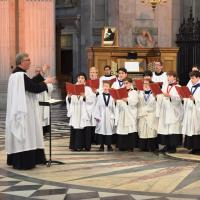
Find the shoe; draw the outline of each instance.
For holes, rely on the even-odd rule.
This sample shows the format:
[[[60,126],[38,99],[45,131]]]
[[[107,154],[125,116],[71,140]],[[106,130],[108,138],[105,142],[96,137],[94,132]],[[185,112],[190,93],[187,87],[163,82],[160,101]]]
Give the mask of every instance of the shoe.
[[[166,151],[169,153],[176,153],[176,147],[175,149],[170,149]]]
[[[113,150],[112,146],[108,146],[107,149],[109,151],[113,151]]]
[[[85,151],[88,152],[91,150],[87,148],[86,147]]]
[[[102,146],[101,145],[98,151],[102,152],[103,150],[104,152],[104,147]]]
[[[131,148],[127,151],[131,152],[134,152],[134,148]]]
[[[73,150],[78,152],[82,151],[82,149],[75,149]]]
[[[168,150],[166,145],[165,147],[164,147],[158,151],[161,153],[164,153]]]
[[[167,152],[170,153],[176,153],[176,146],[168,146],[167,148]]]
[[[189,153],[189,154],[200,155],[200,150],[192,149]]]

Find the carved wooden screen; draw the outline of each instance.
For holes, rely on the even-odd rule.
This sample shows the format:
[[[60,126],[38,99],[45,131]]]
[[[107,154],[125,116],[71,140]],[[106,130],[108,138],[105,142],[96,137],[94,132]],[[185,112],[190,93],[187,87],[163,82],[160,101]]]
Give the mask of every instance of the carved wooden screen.
[[[188,75],[191,70],[193,65],[199,65],[200,63],[200,22],[198,18],[196,19],[193,18],[192,10],[191,8],[189,17],[186,21],[185,18],[179,29],[179,33],[177,35],[177,41],[176,41],[179,48],[180,49],[178,55],[178,72],[181,84],[187,84],[189,77]]]

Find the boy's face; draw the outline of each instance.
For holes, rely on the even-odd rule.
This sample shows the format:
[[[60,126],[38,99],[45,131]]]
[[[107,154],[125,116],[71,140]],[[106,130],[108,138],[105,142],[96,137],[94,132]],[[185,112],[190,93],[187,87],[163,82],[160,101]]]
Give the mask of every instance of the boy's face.
[[[198,77],[193,76],[191,77],[190,78],[190,79],[192,83],[192,85],[194,85],[199,82],[200,78]]]
[[[105,93],[109,93],[110,85],[109,83],[103,83],[103,92]]]
[[[108,67],[107,66],[104,70],[104,74],[107,75],[111,75],[111,69]]]
[[[118,74],[118,78],[119,80],[123,80],[127,77],[127,73],[123,72],[124,71],[119,71]]]
[[[85,77],[83,76],[78,76],[77,80],[78,84],[85,84]]]
[[[90,72],[90,79],[94,80],[98,78],[97,75],[98,74],[96,70],[97,69],[91,69]]]
[[[132,83],[128,82],[129,81],[125,81],[123,82],[125,87],[127,88],[125,89],[131,89],[132,87]]]
[[[150,90],[149,83],[149,81],[144,81],[143,86],[144,90],[147,90],[145,91]]]
[[[167,76],[168,81],[169,85],[170,83],[174,83],[176,80],[176,78],[174,76],[170,75]]]

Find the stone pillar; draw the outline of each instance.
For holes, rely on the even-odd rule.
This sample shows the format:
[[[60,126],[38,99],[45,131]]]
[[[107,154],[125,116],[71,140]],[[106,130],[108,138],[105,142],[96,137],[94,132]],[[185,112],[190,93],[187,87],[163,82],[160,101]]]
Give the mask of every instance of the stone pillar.
[[[0,28],[1,32],[0,37],[0,109],[6,109],[6,100],[7,86],[8,78],[11,72],[11,66],[15,66],[15,59],[16,53],[21,52],[25,52],[29,53],[31,59],[32,65],[36,65],[40,66],[46,63],[51,66],[51,74],[54,75],[56,70],[55,63],[55,0],[0,0]],[[32,73],[34,70],[32,68]]]
[[[51,66],[51,74],[56,75],[55,58],[55,5],[55,0],[20,0],[19,3],[19,52],[25,52],[29,53],[31,60],[32,66],[40,66],[46,63]]]
[[[12,22],[15,22],[15,0],[0,0],[0,28],[1,32],[0,37],[0,109],[5,109],[6,107],[6,101],[7,85],[7,81],[10,74],[12,70],[11,71],[11,66],[15,66],[15,23]]]

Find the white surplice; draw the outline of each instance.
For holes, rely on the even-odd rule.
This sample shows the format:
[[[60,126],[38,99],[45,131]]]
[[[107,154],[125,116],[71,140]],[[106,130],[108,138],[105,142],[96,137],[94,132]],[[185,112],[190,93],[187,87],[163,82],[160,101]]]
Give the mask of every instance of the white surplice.
[[[82,96],[73,95],[72,94],[71,99],[69,104],[68,95],[66,98],[67,113],[67,117],[69,117],[70,118],[69,125],[76,129],[82,129],[87,126],[92,126],[93,124],[92,112],[94,111],[94,105],[96,101],[96,96],[93,92],[90,87],[85,86],[85,102],[84,99]]]
[[[200,88],[199,86],[193,95],[193,96],[195,100],[195,104],[194,101],[188,98],[185,98],[184,101],[184,116],[182,126],[183,124],[182,132],[184,135],[191,136],[196,135],[200,135]],[[191,86],[189,88],[191,91]]]
[[[40,113],[42,122],[42,126],[46,126],[49,125],[50,118],[49,113],[50,113],[49,110],[50,109],[49,106],[40,106]],[[47,91],[41,92],[43,93],[38,94],[38,100],[41,102],[45,102],[51,99],[51,94],[53,90],[53,85],[51,84],[47,84],[48,92]]]
[[[177,134],[181,134],[181,127],[183,116],[183,108],[181,100],[179,96],[175,87],[176,86],[173,86],[169,93],[171,96],[171,98],[165,96],[161,94],[162,95],[157,95],[156,111],[156,115],[159,119],[158,126],[158,131],[157,129],[158,134],[166,135]],[[164,85],[162,90],[163,92],[167,92],[167,86],[169,85]]]
[[[122,135],[127,135],[130,133],[138,132],[137,131],[137,111],[138,97],[138,93],[134,90],[128,92],[128,103],[122,100],[117,100],[116,107],[115,117],[116,133]]]
[[[116,79],[116,81],[112,84],[111,88],[118,89],[124,87],[123,81],[121,82],[122,84],[121,86],[118,79]]]
[[[167,74],[168,73],[164,72],[160,75],[156,75],[155,71],[154,73],[153,71],[152,81],[155,82],[162,82],[164,87],[164,85],[168,85]]]
[[[114,127],[115,113],[115,104],[111,96],[110,97],[109,103],[108,106],[106,106],[104,100],[102,92],[97,98],[97,100],[94,112],[94,117],[97,121],[96,128],[95,127],[95,132],[96,134],[107,135],[111,135],[115,133]]]
[[[39,111],[39,104],[38,99],[36,94],[28,92],[25,92],[24,79],[24,72],[16,72],[10,76],[8,84],[7,108],[6,121],[6,129],[5,142],[6,150],[7,154],[17,153],[20,152],[38,149],[42,149],[44,148],[42,128]]]
[[[158,117],[157,119],[156,115],[156,102],[155,98],[152,93],[149,94],[145,96],[144,91],[140,91],[138,97],[139,95],[138,113],[138,133],[140,138],[146,139],[151,138],[155,138],[157,135]],[[146,97],[146,101],[145,99]]]
[[[113,79],[117,77],[113,75],[111,76],[101,76],[99,80],[99,92],[102,92],[103,90],[103,81],[108,81]]]

